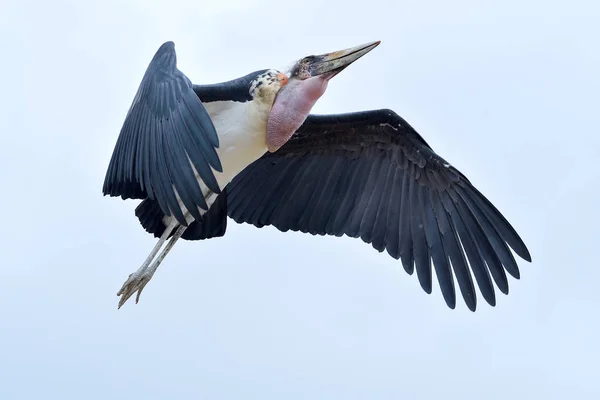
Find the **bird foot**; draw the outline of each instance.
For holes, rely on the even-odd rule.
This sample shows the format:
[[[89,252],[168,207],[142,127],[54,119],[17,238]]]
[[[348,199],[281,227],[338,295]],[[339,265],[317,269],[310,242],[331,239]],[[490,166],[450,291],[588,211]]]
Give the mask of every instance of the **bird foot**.
[[[139,300],[141,294],[144,288],[151,279],[154,272],[148,269],[141,271],[137,271],[129,275],[128,279],[125,282],[122,287],[117,294],[117,296],[122,296],[119,301],[118,308],[119,310],[125,302],[135,293],[137,292],[135,303],[137,304]]]

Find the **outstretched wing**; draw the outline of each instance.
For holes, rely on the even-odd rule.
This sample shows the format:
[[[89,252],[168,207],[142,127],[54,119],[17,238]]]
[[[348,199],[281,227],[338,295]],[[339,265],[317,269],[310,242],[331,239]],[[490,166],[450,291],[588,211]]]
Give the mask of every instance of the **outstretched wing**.
[[[462,174],[434,152],[412,127],[390,109],[338,115],[310,115],[295,135],[276,153],[268,153],[245,169],[228,186],[228,215],[238,223],[246,222],[259,227],[271,224],[282,231],[292,230],[314,234],[359,237],[379,251],[386,250],[393,258],[401,260],[405,270],[411,275],[416,268],[421,287],[429,294],[432,289],[432,262],[445,300],[449,308],[454,308],[456,300],[452,270],[467,306],[474,311],[476,307],[476,296],[469,265],[484,298],[490,305],[495,305],[495,295],[492,278],[502,293],[509,293],[506,271],[517,279],[520,271],[508,246],[528,262],[532,259],[524,243],[506,219]]]
[[[198,177],[209,190],[217,193],[221,192],[212,169],[221,172],[222,168],[216,149],[219,144],[215,127],[200,100],[193,90],[192,83],[176,66],[176,55],[173,42],[166,42],[158,49],[146,71],[121,130],[107,172],[103,189],[103,194],[125,198],[150,198],[156,200],[166,215],[174,215],[181,224],[187,225],[178,201],[178,197],[196,219],[201,219],[199,209],[208,209]]]

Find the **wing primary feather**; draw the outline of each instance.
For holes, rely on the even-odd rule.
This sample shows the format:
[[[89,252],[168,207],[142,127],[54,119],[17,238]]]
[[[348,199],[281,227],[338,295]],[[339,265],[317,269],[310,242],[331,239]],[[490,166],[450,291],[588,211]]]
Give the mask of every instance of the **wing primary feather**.
[[[272,224],[282,231],[286,231],[290,229],[286,224],[288,214],[293,213],[295,209],[288,207],[291,202],[292,205],[291,197],[295,191],[297,184],[302,177],[306,166],[305,160],[302,158],[291,159],[285,158],[285,163],[290,163],[289,175],[281,183],[281,187],[277,190],[278,201],[273,200],[273,208],[270,212],[270,220]],[[284,162],[284,160],[279,161]]]
[[[120,170],[119,179],[127,181],[134,182],[134,170],[125,164],[126,160],[133,163],[135,146],[134,145],[140,135],[144,107],[137,106],[136,109],[136,113],[132,115],[132,117],[128,124],[127,128],[128,128],[123,137],[124,138],[122,158],[119,164]]]
[[[329,158],[332,163],[326,174],[322,187],[318,193],[318,197],[315,201],[315,205],[308,216],[307,224],[309,231],[319,235],[324,235],[330,232],[327,230],[328,220],[334,213],[334,205],[337,200],[337,196],[334,196],[342,182],[340,178],[346,168],[346,164],[343,158],[330,156]]]
[[[366,176],[366,180],[362,189],[362,193],[358,196],[353,215],[349,221],[346,230],[345,229],[347,235],[353,237],[360,237],[363,233],[361,230],[362,221],[368,209],[370,199],[376,182],[378,177],[379,170],[381,163],[381,159],[377,158],[373,158],[368,168],[368,173]]]
[[[139,130],[146,129],[149,121],[148,120],[147,110],[145,106],[139,114],[140,124],[143,126],[138,127],[138,133],[134,139],[135,145],[131,146],[131,157],[133,168],[130,169],[130,179],[134,181],[137,176],[137,182],[142,187],[143,184],[140,173],[141,169],[141,164],[140,151],[143,147],[146,138],[140,134]]]
[[[244,220],[249,223],[255,225],[258,217],[255,212],[257,209],[264,195],[263,188],[268,187],[268,183],[272,175],[267,175],[262,177],[260,181],[255,182],[255,184],[250,190],[249,194],[238,207],[238,212],[244,216]]]
[[[281,204],[281,200],[289,188],[288,184],[299,171],[301,162],[297,159],[289,159],[281,163],[285,165],[279,167],[278,174],[274,176],[276,179],[271,185],[268,191],[264,194],[265,200],[260,209],[260,214],[258,218],[258,222],[261,226],[268,225],[272,218],[274,212]]]
[[[188,107],[191,116],[196,120],[196,125],[202,130],[202,137],[210,143],[210,146],[206,146],[205,151],[210,154],[214,152],[215,156],[216,154],[214,149],[219,147],[219,139],[213,123],[201,102],[193,90],[188,92],[186,98],[185,102]],[[218,157],[210,159],[215,163],[213,166],[217,171],[222,172],[222,166]]]
[[[171,161],[170,169],[175,177],[174,181],[178,183],[175,186],[180,197],[188,212],[197,220],[203,220],[198,207],[202,207],[206,211],[208,208],[204,195],[188,160],[188,156],[182,144],[181,138],[186,133],[179,132],[173,124],[171,129],[173,133],[169,138],[169,146]],[[185,126],[181,129],[186,129]]]
[[[466,203],[484,231],[497,255],[507,272],[517,279],[520,279],[520,273],[514,257],[505,242],[500,236],[496,229],[469,194],[464,191],[461,187],[457,187],[457,191]]]
[[[248,211],[249,215],[247,219],[248,221],[258,227],[264,226],[261,221],[263,217],[266,208],[272,210],[276,207],[277,203],[271,205],[270,200],[272,192],[277,189],[277,186],[285,176],[285,171],[288,166],[288,162],[278,163],[278,168],[284,168],[281,170],[278,169],[278,174],[269,174],[265,177],[263,185],[256,192],[254,195],[254,201],[249,204]],[[267,167],[272,170],[274,169],[273,165]]]
[[[179,132],[179,139],[185,151],[185,157],[179,161],[188,168],[189,168],[187,164],[191,163],[195,169],[204,184],[214,193],[220,194],[220,189],[215,176],[209,164],[211,164],[204,157],[204,155],[197,143],[198,134],[190,123],[189,117],[183,110],[178,110],[178,113],[181,120],[181,132]],[[202,209],[207,209],[205,205]],[[212,155],[212,152],[207,153]]]
[[[206,129],[201,128],[207,124],[212,124],[212,122],[208,116],[199,120],[198,114],[202,115],[203,107],[194,93],[191,93],[183,99],[183,106],[180,110],[182,118],[188,126],[195,127],[191,138],[197,149],[205,156],[207,161],[213,168],[219,172],[222,172],[222,165],[215,148],[218,147],[218,139],[216,145],[210,141],[210,137],[207,138]]]
[[[389,160],[384,164],[386,165],[385,172],[386,177],[381,190],[381,198],[373,228],[372,246],[380,252],[383,252],[386,248],[388,232],[388,225],[390,205],[395,184],[396,165]]]
[[[214,125],[194,90],[191,81],[176,67],[177,61],[173,42],[167,42],[158,49],[147,68],[130,107],[120,132],[108,167],[103,189],[105,195],[156,200],[165,215],[174,215],[181,224],[185,222],[177,195],[188,210],[197,218],[200,214],[197,208],[206,204],[199,180],[214,193],[221,192],[211,166],[219,171],[223,171],[215,148],[218,144],[218,138]],[[194,167],[199,175],[199,179],[194,175]]]
[[[440,288],[445,301],[449,308],[454,309],[456,305],[456,297],[453,279],[448,257],[445,251],[442,236],[438,223],[438,217],[435,212],[436,207],[435,203],[436,199],[434,194],[435,190],[425,190],[423,193],[424,200],[422,205],[426,219],[425,222],[425,232],[429,249]]]
[[[476,245],[473,237],[473,233],[467,229],[463,220],[455,204],[446,192],[441,192],[440,196],[444,205],[450,216],[459,238],[460,242],[465,252],[474,275],[483,297],[490,306],[496,306],[496,301],[494,289],[491,278],[490,273],[485,265],[485,261],[481,252]]]
[[[360,223],[361,239],[366,243],[370,243],[373,245],[373,240],[375,224],[378,215],[381,209],[381,203],[389,169],[389,161],[380,155],[376,155],[380,160],[377,169],[373,171],[376,175],[370,180],[371,184],[371,187],[367,186],[364,191],[369,194],[365,209]]]
[[[356,198],[356,194],[352,192],[352,184],[355,179],[357,171],[358,163],[356,159],[351,159],[345,158],[340,173],[337,186],[332,190],[336,195],[331,203],[329,212],[324,215],[328,215],[324,231],[331,235],[340,236],[344,235],[344,226],[350,212],[354,206],[353,198]]]
[[[401,201],[400,222],[399,220],[400,228],[400,238],[399,249],[401,261],[406,272],[412,276],[414,269],[413,249],[412,236],[410,222],[412,211],[410,201],[410,188],[414,183],[414,173],[412,170],[417,167],[412,164],[408,164],[408,160],[405,159],[403,184]]]
[[[364,182],[369,172],[369,168],[366,167],[370,160],[363,158],[361,159],[354,159],[350,162],[354,167],[350,169],[351,173],[349,177],[348,189],[343,198],[340,204],[336,215],[332,223],[332,230],[337,233],[338,236],[343,233],[351,237],[356,237],[356,234],[353,235],[349,228],[355,212],[360,195],[360,192],[364,186]]]
[[[410,194],[411,202],[411,210],[413,210],[411,214],[411,234],[413,241],[415,264],[418,279],[421,286],[426,293],[432,293],[432,281],[431,264],[428,244],[425,232],[426,228],[423,207],[424,209],[426,199],[424,194],[425,188],[423,185],[416,184],[412,186],[412,193]]]
[[[293,166],[290,176],[286,178],[286,185],[282,187],[280,191],[281,195],[280,200],[271,213],[271,224],[275,226],[280,230],[284,232],[288,231],[290,228],[288,221],[289,215],[294,213],[298,209],[294,207],[294,203],[292,197],[296,191],[299,181],[303,178],[306,168],[307,162],[302,156],[295,159],[299,163]],[[284,162],[292,162],[291,160],[286,158]]]
[[[400,236],[400,213],[402,190],[404,179],[404,174],[397,164],[393,164],[394,172],[394,184],[390,199],[390,203],[388,219],[388,223],[386,241],[386,248],[389,255],[397,260],[400,258],[399,242]]]
[[[142,176],[144,183],[144,187],[148,194],[148,198],[158,200],[155,194],[157,188],[154,187],[152,180],[152,175],[157,175],[154,170],[158,164],[158,160],[157,147],[160,134],[159,126],[160,122],[157,118],[150,121],[149,125],[148,138],[147,136],[148,147],[146,151],[148,156],[144,173]],[[160,201],[159,206],[163,208]]]
[[[145,166],[146,154],[148,146],[148,138],[140,134],[138,138],[137,150],[135,159],[136,165],[136,171],[135,175],[139,178],[138,179],[142,191],[146,191],[146,186],[147,182],[145,178]],[[144,107],[142,115],[144,119],[146,127],[148,135],[150,131],[151,119],[147,107]]]
[[[442,235],[442,242],[448,258],[455,275],[458,282],[460,291],[465,302],[471,311],[476,311],[476,294],[472,279],[463,251],[456,233],[456,229],[452,222],[451,218],[444,206],[438,191],[434,191],[433,196],[435,200],[433,202],[436,206],[436,214],[439,228]]]
[[[320,168],[322,160],[320,157],[313,157],[307,164],[306,168],[302,172],[301,177],[293,193],[290,197],[289,202],[286,206],[286,216],[285,221],[290,230],[295,231],[300,231],[299,221],[303,210],[305,209],[307,202],[314,193],[315,187],[318,180],[316,177],[322,176],[322,169]]]
[[[489,241],[485,233],[462,198],[457,193],[449,192],[469,232],[471,232],[473,238],[484,259],[488,269],[492,276],[496,285],[503,294],[508,294],[509,288],[507,277],[501,262]]]
[[[229,195],[228,196],[228,215],[234,220],[239,223],[244,222],[244,216],[245,204],[252,196],[256,195],[254,189],[263,179],[266,169],[264,163],[257,162],[253,165],[253,169],[245,169],[227,186]],[[254,173],[248,173],[248,171],[252,171]]]
[[[155,163],[152,170],[151,177],[154,178],[152,184],[153,193],[161,209],[166,216],[171,216],[172,214],[170,209],[167,203],[167,199],[164,187],[165,186],[163,180],[167,166],[164,160],[164,154],[159,153],[159,148],[162,148],[162,128],[162,121],[156,120],[157,128],[155,140],[156,144],[153,151],[154,155]]]
[[[488,218],[492,224],[498,231],[501,236],[520,257],[529,262],[531,262],[531,255],[523,241],[512,226],[493,204],[474,187],[469,185],[463,185],[464,189],[470,194],[470,196]]]
[[[186,220],[175,193],[176,188],[174,187],[177,178],[174,164],[169,156],[171,151],[169,138],[175,134],[169,120],[163,120],[162,129],[163,127],[162,142],[161,147],[164,151],[161,158],[164,164],[165,169],[160,169],[160,173],[163,175],[160,181],[166,198],[166,203],[176,219],[181,225],[187,226]]]
[[[318,229],[314,229],[310,222],[312,217],[316,211],[320,200],[334,166],[335,161],[333,158],[326,155],[322,155],[318,157],[319,163],[318,169],[323,172],[310,182],[312,188],[309,192],[303,208],[298,214],[298,225],[303,233],[318,234]]]
[[[482,296],[489,305],[496,306],[496,295],[492,283],[492,279],[483,259],[480,251],[476,246],[472,237],[472,233],[468,231],[455,205],[449,199],[446,194],[442,194],[444,203],[448,203],[447,208],[451,208],[450,215],[458,233],[460,240],[468,259],[476,281]]]

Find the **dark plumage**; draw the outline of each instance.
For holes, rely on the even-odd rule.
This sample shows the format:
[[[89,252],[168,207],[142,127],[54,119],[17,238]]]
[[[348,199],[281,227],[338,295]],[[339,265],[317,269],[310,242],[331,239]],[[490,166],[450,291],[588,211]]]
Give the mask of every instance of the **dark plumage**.
[[[531,257],[523,241],[502,215],[469,181],[466,177],[438,155],[408,123],[391,110],[376,110],[338,115],[311,115],[293,137],[276,153],[267,153],[238,174],[226,188],[227,208],[221,208],[221,215],[193,224],[216,223],[225,230],[226,214],[239,223],[250,223],[257,227],[271,225],[284,232],[290,230],[313,234],[358,237],[381,252],[385,250],[393,257],[400,260],[407,273],[412,274],[415,268],[422,288],[429,294],[432,290],[432,261],[445,302],[454,309],[456,302],[453,271],[465,302],[472,311],[477,307],[473,280],[467,261],[484,298],[491,306],[496,303],[492,278],[502,293],[509,293],[506,272],[519,279],[519,270],[509,246],[523,259],[531,262]],[[145,229],[159,237],[164,230],[164,225],[146,222],[140,218]],[[212,237],[191,235],[191,226],[182,237],[193,240]],[[135,213],[152,206],[153,201],[145,200]],[[162,220],[160,209],[155,207],[154,222]]]
[[[177,69],[174,43],[168,42],[160,47],[147,69],[121,131],[107,171],[103,191],[105,195],[120,196],[124,199],[131,198],[148,198],[156,200],[163,213],[174,216],[180,224],[187,225],[175,194],[174,187],[185,206],[195,218],[202,219],[198,209],[208,209],[202,190],[188,161],[188,156],[203,182],[212,192],[219,193],[220,189],[211,167],[218,171],[222,171],[221,163],[215,149],[220,142],[210,117],[195,92],[189,79]]]
[[[456,304],[455,278],[468,309],[475,310],[477,305],[474,278],[485,300],[493,306],[496,302],[493,281],[501,292],[508,293],[507,273],[519,279],[519,270],[511,250],[527,261],[532,261],[524,242],[503,216],[469,181],[465,176],[437,154],[409,124],[391,110],[377,110],[335,115],[311,115],[310,109],[325,91],[329,80],[379,44],[375,42],[332,53],[301,58],[289,71],[261,70],[226,82],[209,85],[194,85],[176,66],[176,57],[173,42],[167,42],[160,47],[147,69],[121,131],[108,168],[103,190],[106,195],[143,199],[135,212],[144,229],[160,239],[142,266],[128,278],[117,295],[122,295],[119,307],[137,291],[138,296],[178,239],[200,240],[224,236],[228,216],[237,222],[261,227],[271,225],[284,232],[290,230],[319,235],[347,236],[361,239],[377,250],[400,260],[407,273],[416,272],[424,292],[431,293],[434,269],[446,304],[453,309]],[[159,250],[168,239],[168,244],[159,255]]]

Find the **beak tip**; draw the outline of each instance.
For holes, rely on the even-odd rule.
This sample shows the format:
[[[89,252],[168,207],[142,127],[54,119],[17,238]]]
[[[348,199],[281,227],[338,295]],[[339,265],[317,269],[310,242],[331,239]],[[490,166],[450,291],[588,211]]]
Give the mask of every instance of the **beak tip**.
[[[371,51],[381,43],[381,40],[370,42],[362,45],[322,55],[317,57],[317,61],[311,74],[313,76],[328,74],[327,79],[328,80],[344,69],[355,61]]]

